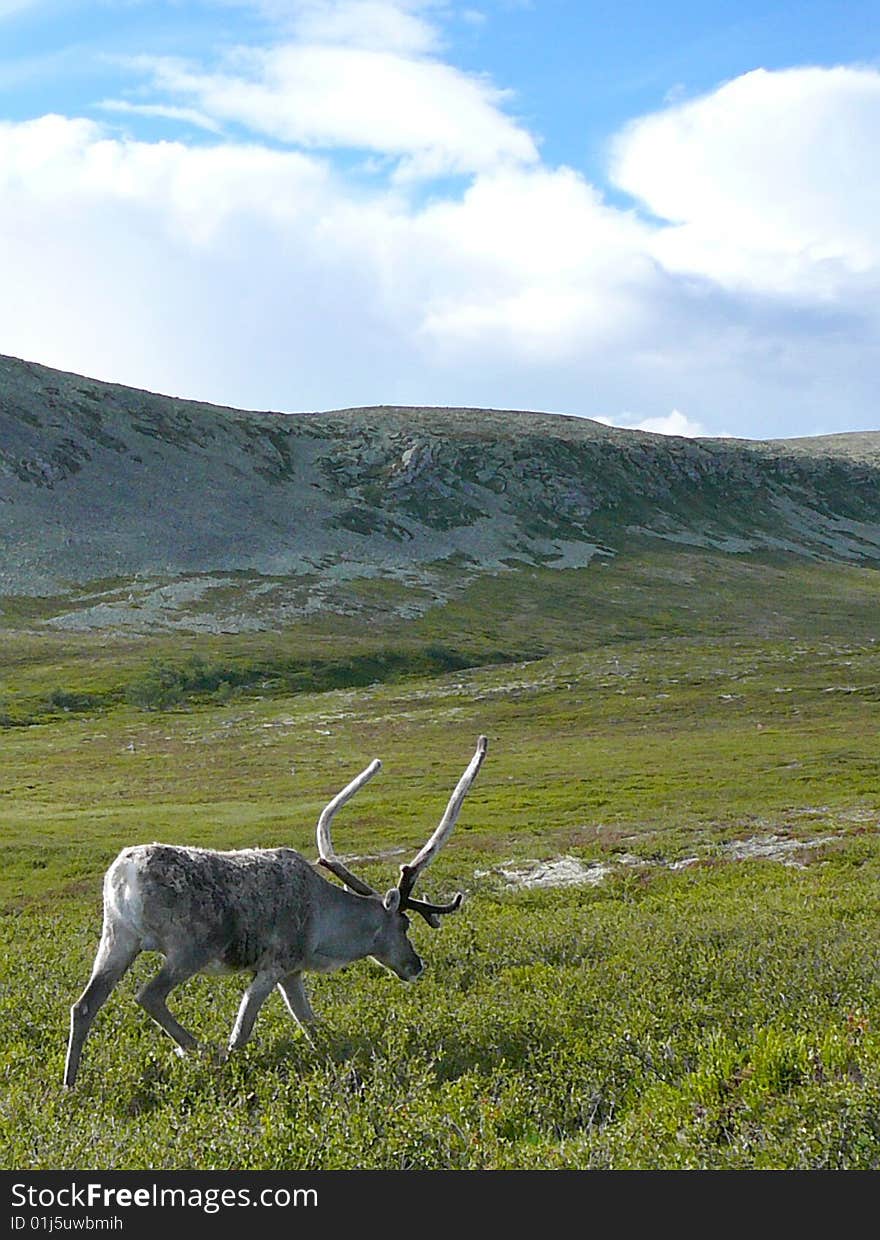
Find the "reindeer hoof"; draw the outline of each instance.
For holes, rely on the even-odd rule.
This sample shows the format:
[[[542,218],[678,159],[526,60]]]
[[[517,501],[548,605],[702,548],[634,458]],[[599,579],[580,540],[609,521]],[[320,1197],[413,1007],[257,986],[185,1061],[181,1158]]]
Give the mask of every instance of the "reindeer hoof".
[[[198,1055],[203,1053],[203,1048],[200,1043],[194,1042],[192,1046],[186,1047],[176,1044],[173,1049],[175,1054],[183,1060],[191,1055]]]

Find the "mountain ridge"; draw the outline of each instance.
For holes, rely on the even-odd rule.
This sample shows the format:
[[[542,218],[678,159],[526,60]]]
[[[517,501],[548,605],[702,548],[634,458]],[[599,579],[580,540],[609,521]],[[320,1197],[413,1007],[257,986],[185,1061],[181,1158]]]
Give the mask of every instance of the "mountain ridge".
[[[620,555],[633,540],[658,540],[742,554],[777,553],[872,564],[880,560],[880,431],[788,440],[686,439],[617,428],[572,415],[440,407],[372,406],[297,414],[242,410],[156,394],[0,356],[0,596],[50,596],[111,580],[156,585],[228,575],[254,578],[249,588],[264,588],[259,579],[287,579],[306,612],[327,605],[326,582],[385,575],[429,595],[449,588],[456,577],[533,565],[584,569],[597,557]]]

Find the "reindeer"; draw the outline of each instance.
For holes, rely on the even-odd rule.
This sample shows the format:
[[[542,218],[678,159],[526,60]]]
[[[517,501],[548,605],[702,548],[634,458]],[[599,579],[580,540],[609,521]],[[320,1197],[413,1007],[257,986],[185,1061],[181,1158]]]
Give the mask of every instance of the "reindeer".
[[[72,1009],[64,1082],[70,1088],[75,1083],[83,1045],[96,1014],[140,951],[157,951],[166,958],[157,975],[138,992],[137,1001],[175,1041],[178,1055],[198,1049],[198,1040],[177,1021],[165,1003],[171,991],[198,972],[244,971],[251,975],[228,1042],[229,1052],[246,1045],[261,1006],[276,985],[289,1011],[307,1036],[315,1019],[303,986],[303,972],[329,972],[369,956],[405,981],[414,981],[425,967],[409,940],[408,910],[421,915],[434,929],[462,904],[461,892],[444,905],[412,897],[415,882],[447,841],[486,753],[488,740],[482,735],[470,762],[455,789],[437,828],[409,864],[401,865],[398,884],[382,894],[349,871],[333,849],[329,827],[336,812],[382,768],[377,758],[326,805],[317,822],[318,863],[343,882],[343,888],[329,881],[299,852],[286,848],[221,851],[156,843],[122,849],[105,874],[103,888],[103,929],[90,980]]]

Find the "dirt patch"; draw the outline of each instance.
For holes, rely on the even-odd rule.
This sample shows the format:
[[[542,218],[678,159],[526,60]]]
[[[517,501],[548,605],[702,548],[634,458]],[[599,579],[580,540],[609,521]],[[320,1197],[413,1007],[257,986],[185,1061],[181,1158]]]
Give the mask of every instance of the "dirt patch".
[[[531,889],[574,886],[597,886],[621,865],[640,865],[647,864],[639,858],[627,853],[608,862],[585,862],[573,856],[563,856],[548,860],[527,859],[519,862],[506,863],[495,867],[490,871],[476,871],[476,877],[497,876],[504,880],[504,885],[510,889]]]
[[[626,867],[657,868],[677,872],[694,866],[712,854],[707,851],[704,855],[694,855],[671,861],[654,858],[648,860],[632,854],[619,854],[606,861],[584,861],[569,854],[545,860],[531,859],[500,864],[489,870],[475,871],[476,878],[494,877],[502,880],[506,889],[532,889],[577,886],[598,886],[608,877]],[[807,863],[806,853],[836,840],[836,836],[828,835],[807,840],[800,840],[769,834],[731,842],[721,845],[723,859],[734,861],[765,859],[794,868],[803,868]]]
[[[785,865],[802,869],[805,863],[802,856],[805,850],[813,849],[834,841],[835,836],[824,836],[805,841],[772,835],[754,836],[746,840],[730,842],[722,846],[726,855],[734,860],[765,859],[777,861]]]

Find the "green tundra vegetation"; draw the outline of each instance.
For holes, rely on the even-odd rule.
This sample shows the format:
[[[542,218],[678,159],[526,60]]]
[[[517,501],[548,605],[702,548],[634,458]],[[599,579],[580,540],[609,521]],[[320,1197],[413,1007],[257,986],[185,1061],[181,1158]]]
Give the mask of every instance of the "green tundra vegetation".
[[[0,1009],[0,1166],[19,1169],[876,1168],[880,1165],[880,835],[880,576],[875,569],[806,559],[734,556],[654,545],[581,570],[522,569],[476,580],[411,621],[383,607],[379,582],[357,583],[371,616],[318,616],[273,633],[143,635],[47,629],[37,601],[6,600],[0,625]],[[265,1004],[249,1046],[225,1062],[212,1053],[181,1059],[133,998],[159,959],[145,952],[103,1007],[88,1038],[76,1090],[61,1089],[69,1007],[87,980],[100,930],[100,875],[121,846],[155,840],[220,847],[292,845],[314,858],[314,824],[325,802],[376,755],[385,769],[335,820],[335,843],[376,886],[386,886],[435,825],[480,733],[489,735],[490,752],[449,843],[421,883],[431,899],[465,891],[465,905],[436,932],[417,919],[412,935],[428,969],[409,987],[367,961],[307,983],[321,1029],[310,1047],[275,995]],[[210,1048],[226,1042],[244,984],[242,976],[196,977],[172,995],[171,1006]]]

